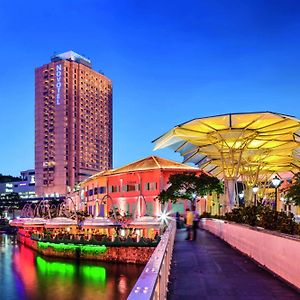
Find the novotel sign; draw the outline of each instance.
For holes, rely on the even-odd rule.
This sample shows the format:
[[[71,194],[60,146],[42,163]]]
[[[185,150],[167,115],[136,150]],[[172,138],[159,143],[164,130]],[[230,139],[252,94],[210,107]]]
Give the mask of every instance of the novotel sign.
[[[61,84],[62,74],[62,66],[63,65],[60,64],[56,65],[56,104],[59,105],[60,105],[61,94],[61,90],[62,82]]]

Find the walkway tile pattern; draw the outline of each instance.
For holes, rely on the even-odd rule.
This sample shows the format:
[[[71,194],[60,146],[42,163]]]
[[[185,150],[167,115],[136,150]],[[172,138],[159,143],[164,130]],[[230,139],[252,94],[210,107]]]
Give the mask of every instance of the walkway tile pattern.
[[[242,300],[264,300],[275,299],[290,300],[294,299],[300,300],[300,293],[255,263],[250,259],[231,247],[223,241],[206,231],[198,229],[197,241],[185,241],[186,233],[185,229],[179,229],[176,234],[169,287],[168,300],[184,299],[183,300],[191,299],[195,300],[199,299],[203,300],[228,299],[233,300],[237,299]]]

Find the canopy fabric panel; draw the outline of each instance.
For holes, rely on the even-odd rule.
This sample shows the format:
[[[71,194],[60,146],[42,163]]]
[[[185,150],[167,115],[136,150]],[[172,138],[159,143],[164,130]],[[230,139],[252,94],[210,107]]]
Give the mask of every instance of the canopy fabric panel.
[[[194,163],[207,172],[219,177],[226,177],[239,176],[246,171],[246,166],[251,166],[252,170],[263,172],[285,172],[287,171],[296,172],[300,171],[299,167],[300,151],[300,121],[294,117],[278,113],[270,112],[259,112],[257,113],[235,113],[195,119],[176,126],[172,129],[154,141],[155,145],[155,149],[169,147],[183,156],[184,162]]]

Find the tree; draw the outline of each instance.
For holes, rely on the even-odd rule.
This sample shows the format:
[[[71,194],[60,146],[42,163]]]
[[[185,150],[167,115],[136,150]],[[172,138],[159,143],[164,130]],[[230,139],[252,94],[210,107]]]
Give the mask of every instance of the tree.
[[[288,200],[288,201],[292,202],[292,204],[299,206],[300,204],[300,172],[296,174],[295,173],[291,186],[287,189],[286,194],[286,196]]]
[[[22,179],[21,177],[17,177],[9,175],[4,175],[0,173],[0,183],[12,182],[21,181]]]
[[[182,174],[175,174],[170,176],[168,181],[169,187],[165,190],[160,193],[157,198],[162,204],[169,202],[176,203],[180,199],[186,199],[194,203],[196,196],[203,196],[214,192],[218,194],[223,194],[223,186],[221,182],[215,177],[210,176],[204,173],[198,176],[194,173],[184,173]]]

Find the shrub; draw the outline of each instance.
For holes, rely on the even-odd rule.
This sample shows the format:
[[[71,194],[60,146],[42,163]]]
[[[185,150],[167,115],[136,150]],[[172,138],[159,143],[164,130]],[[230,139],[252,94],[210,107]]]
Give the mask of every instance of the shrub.
[[[292,214],[290,216],[283,212],[278,212],[273,210],[267,206],[252,206],[250,207],[246,207],[236,208],[232,210],[232,212],[225,214],[224,219],[232,222],[247,224],[251,226],[257,226],[262,227],[269,230],[275,230],[283,233],[290,234],[300,234],[300,224],[296,223]]]
[[[211,213],[207,212],[203,212],[200,217],[203,218],[210,218],[211,217]]]

